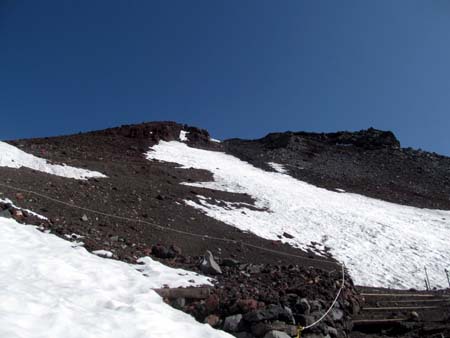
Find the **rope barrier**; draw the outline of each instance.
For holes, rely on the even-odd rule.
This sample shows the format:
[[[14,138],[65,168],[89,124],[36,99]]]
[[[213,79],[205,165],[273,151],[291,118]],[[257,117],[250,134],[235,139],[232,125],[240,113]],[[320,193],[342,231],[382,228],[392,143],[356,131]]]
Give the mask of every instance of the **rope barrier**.
[[[329,313],[333,308],[337,301],[345,285],[345,268],[344,264],[341,264],[342,268],[342,280],[341,285],[338,291],[334,300],[329,308],[318,320],[311,324],[304,327],[303,329],[307,329],[312,327],[316,325],[322,321]]]
[[[262,251],[273,253],[289,257],[299,258],[298,259],[318,262],[336,265],[341,265],[342,269],[342,282],[335,298],[328,310],[317,320],[313,323],[304,327],[298,325],[298,331],[297,338],[300,338],[301,332],[314,326],[321,322],[329,313],[333,308],[337,301],[345,285],[345,269],[343,264],[326,260],[311,258],[266,248],[248,243],[240,242],[231,239],[193,233],[176,229],[165,227],[155,223],[139,219],[135,219],[127,217],[111,214],[77,205],[73,203],[69,203],[40,193],[25,189],[12,186],[4,183],[0,183],[0,186],[6,188],[15,190],[35,195],[53,202],[76,209],[124,221],[143,223],[159,229],[197,238],[208,239],[234,244],[239,244],[251,248],[258,249]]]
[[[319,262],[334,265],[338,265],[338,263],[322,259],[311,258],[270,249],[255,245],[226,238],[194,233],[171,228],[165,227],[155,223],[139,219],[135,219],[127,217],[115,215],[92,209],[80,206],[75,204],[62,201],[43,194],[1,183],[0,186],[11,189],[32,194],[43,198],[69,207],[104,216],[113,218],[124,221],[143,223],[159,229],[197,238],[208,239],[234,244],[239,244],[251,248],[257,249],[268,252],[301,259],[304,260]]]
[[[341,285],[332,303],[326,312],[317,320],[311,324],[303,327],[304,326],[299,325],[297,329],[297,334],[296,338],[301,338],[301,333],[305,330],[313,327],[320,323],[323,319],[324,320],[329,313],[334,307],[337,302],[342,291],[345,285],[345,268],[344,264],[341,264],[342,268],[342,280]]]

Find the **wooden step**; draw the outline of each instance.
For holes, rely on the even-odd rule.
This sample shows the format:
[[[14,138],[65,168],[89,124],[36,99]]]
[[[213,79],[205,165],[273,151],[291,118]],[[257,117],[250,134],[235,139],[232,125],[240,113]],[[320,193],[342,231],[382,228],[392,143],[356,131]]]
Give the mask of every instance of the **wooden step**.
[[[398,323],[409,320],[408,319],[408,318],[401,317],[399,318],[390,318],[370,319],[364,319],[354,320],[352,321],[354,325],[374,325],[381,324],[394,323]]]
[[[353,320],[353,331],[357,331],[369,333],[381,332],[381,331],[402,325],[402,323],[407,323],[409,319],[400,317],[398,318],[389,318],[371,319],[367,319]]]
[[[417,297],[421,298],[428,297],[438,297],[438,295],[432,294],[425,294],[407,293],[362,293],[359,295],[366,297]]]
[[[442,298],[440,299],[428,299],[410,300],[378,300],[378,302],[383,303],[413,303],[411,302],[419,303],[423,303],[442,302],[450,302],[450,298]]]
[[[393,311],[412,310],[420,310],[433,309],[442,308],[438,306],[405,306],[403,307],[363,307],[362,310],[365,311]]]

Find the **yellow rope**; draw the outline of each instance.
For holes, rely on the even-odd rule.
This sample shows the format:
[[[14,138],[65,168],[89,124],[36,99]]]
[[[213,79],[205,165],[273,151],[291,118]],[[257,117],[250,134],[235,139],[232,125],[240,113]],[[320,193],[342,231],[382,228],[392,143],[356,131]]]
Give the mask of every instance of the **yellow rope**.
[[[297,330],[297,334],[296,338],[301,338],[301,334],[304,328],[300,325],[299,325]]]

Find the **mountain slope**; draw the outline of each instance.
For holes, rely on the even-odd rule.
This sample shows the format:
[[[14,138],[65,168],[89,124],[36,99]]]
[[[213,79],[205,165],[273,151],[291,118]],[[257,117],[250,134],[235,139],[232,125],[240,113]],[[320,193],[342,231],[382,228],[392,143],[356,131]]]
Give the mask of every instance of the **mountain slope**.
[[[199,263],[206,250],[211,250],[223,272],[209,299],[184,303],[180,301],[172,303],[202,322],[207,321],[214,327],[225,328],[226,316],[241,315],[250,320],[250,313],[258,313],[256,322],[242,321],[240,337],[261,337],[275,327],[294,335],[293,323],[279,306],[289,308],[295,321],[305,324],[321,317],[331,304],[341,285],[338,261],[345,261],[357,282],[369,285],[423,286],[422,264],[429,266],[432,286],[445,286],[445,277],[441,271],[449,251],[445,239],[448,235],[449,159],[438,155],[401,148],[393,133],[370,130],[353,133],[343,132],[328,134],[298,133],[276,133],[259,140],[213,140],[206,130],[170,122],[153,122],[67,136],[8,142],[23,151],[48,160],[51,165],[64,163],[71,166],[101,173],[107,177],[82,180],[61,177],[27,168],[0,167],[0,197],[10,198],[17,206],[43,214],[49,221],[36,220],[28,211],[18,212],[8,204],[0,205],[20,221],[36,224],[61,237],[76,241],[82,236],[87,251],[106,250],[115,259],[135,264],[140,257],[150,255],[170,266],[199,271]],[[349,275],[345,273],[345,288],[332,313],[316,326],[305,332],[303,336],[324,337],[335,329],[339,338],[351,330],[351,317],[359,312],[360,302]],[[309,310],[302,305],[303,298],[315,305]],[[268,314],[280,314],[264,321]]]
[[[333,192],[310,185],[284,174],[267,172],[256,168],[231,156],[218,152],[195,149],[177,141],[167,142],[162,141],[147,153],[147,158],[179,163],[182,167],[207,170],[213,173],[215,181],[202,183],[189,183],[187,185],[234,193],[248,194],[255,199],[256,210],[243,205],[237,205],[199,196],[197,201],[186,201],[187,204],[203,211],[208,215],[242,230],[254,233],[264,238],[277,240],[283,233],[289,233],[293,238],[282,240],[306,250],[310,244],[315,244],[316,249],[324,251],[327,246],[333,256],[347,265],[352,276],[357,284],[369,286],[380,286],[396,288],[423,288],[423,267],[427,267],[432,285],[441,288],[446,286],[447,282],[444,272],[450,259],[450,244],[447,240],[450,236],[450,212],[402,206],[344,192]]]

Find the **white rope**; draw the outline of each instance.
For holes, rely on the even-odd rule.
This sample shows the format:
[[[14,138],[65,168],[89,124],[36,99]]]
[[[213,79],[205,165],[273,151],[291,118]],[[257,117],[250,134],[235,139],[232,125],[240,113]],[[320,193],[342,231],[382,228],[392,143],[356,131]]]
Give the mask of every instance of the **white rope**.
[[[294,257],[299,259],[319,262],[336,265],[340,263],[333,262],[326,260],[310,258],[288,253],[266,248],[248,243],[240,242],[226,238],[221,238],[213,236],[198,234],[184,231],[166,227],[160,225],[152,222],[115,215],[92,209],[79,206],[75,204],[59,200],[46,195],[29,190],[24,189],[1,183],[0,186],[10,189],[16,190],[36,195],[45,199],[73,208],[104,216],[126,221],[143,223],[157,228],[161,230],[174,232],[176,233],[203,239],[210,239],[235,244],[239,244],[248,247],[257,249],[268,252],[290,257]],[[344,264],[341,264],[342,270],[342,280],[341,285],[334,300],[328,310],[317,320],[313,323],[302,328],[302,330],[311,328],[321,322],[329,313],[335,305],[345,285],[345,271]]]
[[[125,221],[143,223],[164,231],[168,231],[184,235],[205,239],[210,239],[235,244],[239,244],[248,247],[253,248],[272,253],[276,253],[285,256],[299,258],[299,259],[326,263],[332,265],[337,265],[339,263],[328,260],[312,258],[302,256],[288,253],[266,248],[259,246],[239,241],[226,238],[193,233],[176,229],[165,227],[155,223],[139,219],[135,219],[122,216],[115,215],[92,209],[76,205],[77,204],[70,203],[39,193],[29,190],[24,189],[1,183],[0,186],[32,194],[62,205],[92,213]]]
[[[329,313],[332,310],[336,303],[345,285],[345,271],[344,264],[341,264],[342,268],[342,280],[341,285],[334,300],[329,308],[318,320],[311,324],[304,327],[303,328],[303,329],[307,329],[313,327],[322,321]]]

